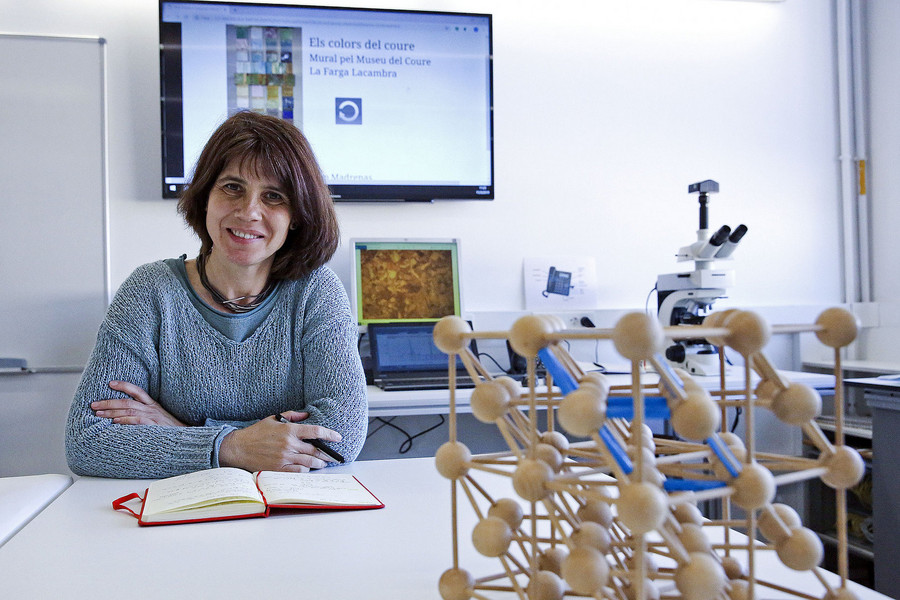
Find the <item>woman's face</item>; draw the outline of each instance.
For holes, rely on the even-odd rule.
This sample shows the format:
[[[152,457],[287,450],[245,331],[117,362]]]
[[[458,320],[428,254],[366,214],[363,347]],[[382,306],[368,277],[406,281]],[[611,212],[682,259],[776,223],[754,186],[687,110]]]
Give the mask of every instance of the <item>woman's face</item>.
[[[291,205],[286,192],[278,181],[265,174],[262,169],[254,169],[251,161],[247,161],[242,165],[240,159],[232,159],[220,173],[210,192],[207,206],[206,227],[213,242],[212,253],[232,264],[246,267],[263,266],[270,270],[275,252],[285,243],[291,222]]]

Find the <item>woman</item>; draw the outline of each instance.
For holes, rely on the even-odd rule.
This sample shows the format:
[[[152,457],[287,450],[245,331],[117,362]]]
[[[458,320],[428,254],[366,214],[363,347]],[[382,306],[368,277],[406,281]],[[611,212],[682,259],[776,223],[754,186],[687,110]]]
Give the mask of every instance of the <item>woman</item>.
[[[242,111],[226,120],[210,138],[199,158],[192,181],[179,202],[179,211],[201,239],[200,255],[194,260],[170,259],[141,266],[120,286],[98,334],[97,342],[71,406],[66,433],[67,459],[76,474],[112,477],[158,478],[218,466],[234,466],[250,470],[305,471],[326,466],[334,460],[305,440],[318,439],[350,461],[357,456],[365,439],[367,420],[365,381],[356,345],[356,328],[342,284],[325,265],[339,245],[339,230],[329,192],[305,136],[285,120]]]

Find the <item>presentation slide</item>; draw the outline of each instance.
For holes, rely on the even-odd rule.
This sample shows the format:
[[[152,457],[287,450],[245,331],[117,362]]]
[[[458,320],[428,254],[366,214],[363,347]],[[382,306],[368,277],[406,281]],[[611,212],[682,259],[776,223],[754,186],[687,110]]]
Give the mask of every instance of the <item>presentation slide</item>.
[[[226,116],[244,108],[261,111],[291,120],[308,136],[329,184],[482,185],[491,183],[489,19],[470,15],[323,9],[261,5],[165,3],[162,21],[180,24],[183,108],[184,178],[167,177],[166,183],[184,183],[209,135]]]

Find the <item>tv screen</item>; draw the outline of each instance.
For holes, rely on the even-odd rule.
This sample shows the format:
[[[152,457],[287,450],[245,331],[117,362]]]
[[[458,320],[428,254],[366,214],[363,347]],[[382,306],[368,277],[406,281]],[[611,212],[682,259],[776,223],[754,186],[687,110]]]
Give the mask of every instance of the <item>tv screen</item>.
[[[491,15],[219,2],[176,2],[160,1],[160,25],[163,197],[176,198],[187,183],[204,143],[221,121],[238,110],[253,110],[291,120],[309,139],[335,200],[383,200],[490,199],[494,198],[492,92]]]
[[[447,315],[462,315],[459,268],[458,240],[395,239],[353,239],[351,243],[351,299],[359,326],[366,326],[371,323],[434,322]]]

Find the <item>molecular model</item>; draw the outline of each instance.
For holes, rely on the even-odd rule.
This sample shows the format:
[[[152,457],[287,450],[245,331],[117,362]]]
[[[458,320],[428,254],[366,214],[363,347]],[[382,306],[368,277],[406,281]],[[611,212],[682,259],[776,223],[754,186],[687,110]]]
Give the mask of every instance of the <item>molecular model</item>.
[[[856,598],[847,586],[846,490],[864,477],[864,462],[857,452],[843,444],[843,404],[840,350],[856,339],[858,323],[848,311],[834,307],[823,312],[814,324],[771,326],[753,312],[736,310],[713,312],[699,325],[662,327],[653,315],[628,313],[611,329],[566,330],[560,318],[531,315],[517,320],[509,331],[476,333],[459,317],[444,317],[434,328],[435,345],[449,355],[450,382],[454,381],[458,355],[474,383],[470,410],[479,421],[496,424],[510,450],[494,454],[474,455],[456,439],[456,388],[450,385],[450,440],[439,448],[434,461],[439,474],[452,481],[453,562],[437,582],[443,600],[488,599],[493,594],[531,600],[559,600],[565,597],[640,599],[674,598],[743,600],[759,597],[761,586],[790,596],[836,600]],[[813,388],[785,380],[761,352],[773,333],[812,332],[835,352],[835,437],[833,444],[816,424],[823,400]],[[803,525],[796,509],[773,502],[778,486],[818,478],[836,491],[838,519],[838,578],[820,569],[824,549],[818,536]],[[719,349],[721,387],[710,394],[685,372],[672,369],[660,354],[667,340],[706,338]],[[818,459],[758,453],[754,439],[754,411],[771,410],[782,422],[798,427],[819,451]],[[610,340],[631,365],[630,384],[614,386],[599,372],[584,372],[564,347],[566,339]],[[527,359],[527,388],[507,377],[492,377],[468,348],[472,338],[507,339],[515,351]],[[812,573],[812,584],[799,591],[765,580],[763,552],[792,570]],[[459,560],[460,536],[469,536],[476,552],[500,572],[474,576]],[[725,345],[743,356],[743,391],[725,390]],[[746,416],[744,440],[725,429],[726,409],[740,407]],[[510,497],[493,498],[478,478],[503,478]],[[654,436],[646,419],[667,418],[675,436]],[[469,533],[456,531],[467,499],[477,523]],[[721,520],[706,519],[696,504],[702,501],[720,503]],[[543,386],[536,386],[536,363],[539,358],[548,373]]]

